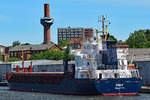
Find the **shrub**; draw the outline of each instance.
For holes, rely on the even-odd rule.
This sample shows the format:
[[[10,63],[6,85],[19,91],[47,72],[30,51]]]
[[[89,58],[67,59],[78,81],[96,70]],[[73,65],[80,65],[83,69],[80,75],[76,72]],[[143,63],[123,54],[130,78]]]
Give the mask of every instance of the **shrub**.
[[[6,61],[9,62],[20,61],[21,59],[16,58],[12,57],[13,58],[10,58]]]
[[[57,50],[49,50],[43,53],[32,55],[29,60],[38,60],[42,59],[55,60],[62,60],[64,57],[64,52]]]

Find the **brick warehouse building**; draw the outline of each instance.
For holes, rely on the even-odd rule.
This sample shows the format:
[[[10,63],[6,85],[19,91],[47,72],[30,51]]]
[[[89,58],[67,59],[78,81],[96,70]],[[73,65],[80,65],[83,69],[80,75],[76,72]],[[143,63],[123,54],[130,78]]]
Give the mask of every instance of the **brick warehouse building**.
[[[61,40],[72,40],[74,38],[80,38],[80,40],[83,36],[82,37],[83,33],[85,35],[85,39],[86,41],[89,37],[90,38],[94,36],[94,29],[92,28],[73,28],[70,27],[66,28],[58,28],[57,34],[58,36],[58,41]]]
[[[10,57],[14,57],[17,58],[22,59],[22,50],[24,54],[24,60],[26,60],[30,58],[32,54],[33,55],[38,53],[42,53],[46,51],[47,50],[63,50],[60,48],[55,44],[39,44],[37,45],[29,45],[19,46],[21,45],[17,46],[16,46],[12,48],[9,50],[10,54]],[[23,46],[23,50],[22,48]]]
[[[44,18],[43,16],[40,20],[41,25],[42,23],[44,34],[44,39],[43,44],[33,45],[16,46],[10,49],[9,52],[10,57],[20,58],[21,60],[23,53],[24,55],[24,60],[26,60],[30,58],[32,54],[33,55],[38,53],[42,53],[46,51],[47,50],[63,50],[57,46],[58,45],[52,43],[51,40],[50,35],[51,37],[50,30],[51,32],[50,28],[54,22],[54,20],[55,19],[51,18],[50,13],[49,6],[50,8],[49,4],[44,4]]]

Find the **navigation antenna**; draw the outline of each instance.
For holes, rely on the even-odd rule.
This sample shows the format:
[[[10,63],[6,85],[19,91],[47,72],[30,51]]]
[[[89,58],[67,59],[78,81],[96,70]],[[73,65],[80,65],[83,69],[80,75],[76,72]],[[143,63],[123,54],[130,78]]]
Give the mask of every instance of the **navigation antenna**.
[[[104,29],[105,27],[105,18],[103,14],[102,19],[102,31],[103,35],[102,33],[103,37],[105,33]]]
[[[109,36],[109,35],[107,28],[109,23],[109,25],[111,24],[109,20],[106,20],[106,18],[103,14],[102,19],[98,17],[98,22],[102,22],[102,31],[96,30],[96,41],[98,44],[98,33],[102,33],[101,37],[103,40],[107,40]],[[108,24],[107,24],[105,25],[106,22],[108,22]]]

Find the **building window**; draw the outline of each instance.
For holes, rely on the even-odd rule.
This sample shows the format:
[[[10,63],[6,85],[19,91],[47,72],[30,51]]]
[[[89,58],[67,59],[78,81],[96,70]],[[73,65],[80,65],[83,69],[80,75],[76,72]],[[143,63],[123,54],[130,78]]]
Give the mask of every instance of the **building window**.
[[[82,35],[79,35],[79,37],[82,37]]]
[[[74,36],[75,35],[71,35],[72,39]]]
[[[11,57],[13,57],[13,52],[11,52]]]
[[[61,37],[61,35],[58,36]]]
[[[75,37],[78,37],[78,35],[75,35]]]

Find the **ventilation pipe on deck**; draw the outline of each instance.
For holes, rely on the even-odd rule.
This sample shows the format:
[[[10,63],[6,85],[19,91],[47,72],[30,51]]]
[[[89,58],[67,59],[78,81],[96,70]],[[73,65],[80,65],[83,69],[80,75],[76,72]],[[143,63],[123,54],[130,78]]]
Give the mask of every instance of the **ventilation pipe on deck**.
[[[28,72],[28,69],[26,68],[24,68],[24,72]]]
[[[67,74],[68,72],[68,59],[64,59],[63,62],[64,70],[64,74]]]
[[[72,77],[76,76],[75,75],[75,64],[73,64],[72,67]]]
[[[32,65],[30,65],[29,68],[29,72],[32,72]]]
[[[20,66],[18,64],[16,67],[16,72],[19,72],[20,70]]]
[[[29,72],[32,72],[32,62],[31,60],[29,68]]]

